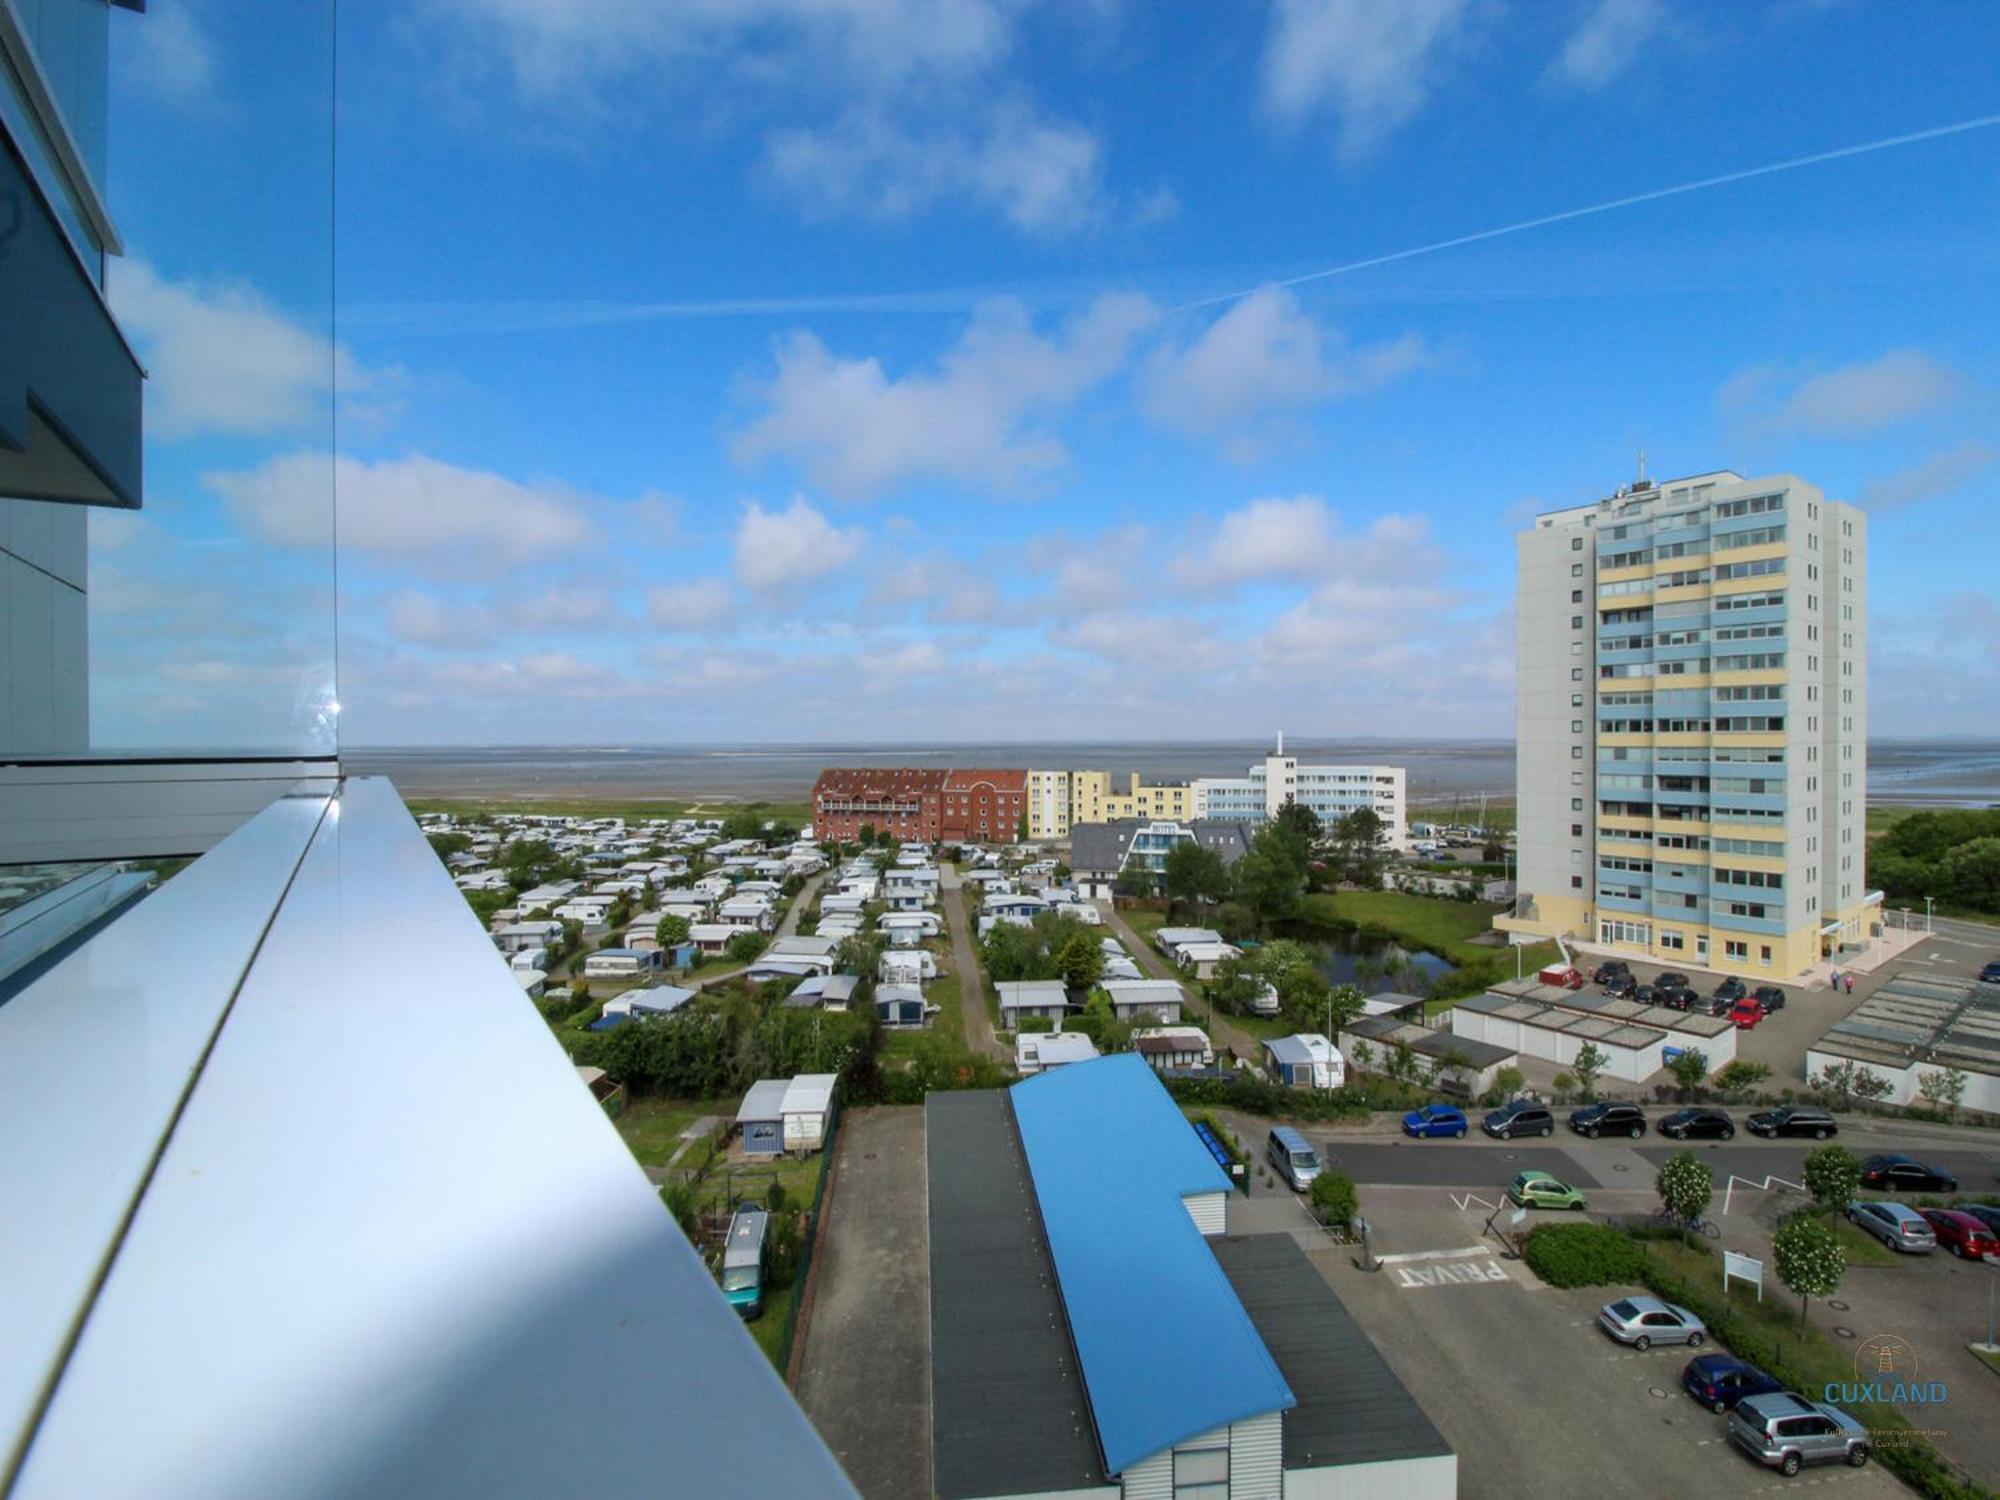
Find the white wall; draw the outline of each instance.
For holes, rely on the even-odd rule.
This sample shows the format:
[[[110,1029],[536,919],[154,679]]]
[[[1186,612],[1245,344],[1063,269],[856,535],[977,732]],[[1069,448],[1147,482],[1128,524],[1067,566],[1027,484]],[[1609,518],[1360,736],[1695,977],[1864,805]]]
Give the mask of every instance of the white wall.
[[[1282,1500],[1288,1491],[1282,1463],[1282,1413],[1273,1411],[1187,1439],[1175,1446],[1184,1449],[1214,1447],[1226,1442],[1230,1452],[1230,1500]],[[1123,1500],[1173,1500],[1172,1448],[1129,1466],[1121,1476]]]
[[[1205,1235],[1218,1235],[1227,1233],[1227,1202],[1229,1194],[1226,1190],[1185,1196],[1183,1201],[1198,1229]]]
[[[1457,1457],[1452,1453],[1431,1457],[1293,1470],[1285,1474],[1285,1500],[1383,1500],[1384,1496],[1398,1500],[1455,1500],[1457,1493]]]

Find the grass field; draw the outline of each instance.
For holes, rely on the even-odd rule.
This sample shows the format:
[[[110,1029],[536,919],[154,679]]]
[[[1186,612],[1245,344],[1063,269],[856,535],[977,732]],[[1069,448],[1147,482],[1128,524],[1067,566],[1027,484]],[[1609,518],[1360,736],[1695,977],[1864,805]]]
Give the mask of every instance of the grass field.
[[[680,1133],[705,1113],[732,1119],[737,1101],[700,1101],[658,1098],[628,1098],[615,1124],[637,1160],[644,1166],[664,1167],[681,1144]]]
[[[1422,948],[1462,965],[1488,958],[1497,962],[1508,959],[1510,950],[1505,946],[1472,940],[1491,934],[1495,908],[1481,903],[1466,903],[1444,898],[1385,891],[1342,891],[1310,895],[1306,902],[1308,917],[1325,924],[1334,917],[1375,925],[1392,933],[1406,946]],[[1530,971],[1558,958],[1554,943],[1536,944],[1521,951],[1522,968]]]

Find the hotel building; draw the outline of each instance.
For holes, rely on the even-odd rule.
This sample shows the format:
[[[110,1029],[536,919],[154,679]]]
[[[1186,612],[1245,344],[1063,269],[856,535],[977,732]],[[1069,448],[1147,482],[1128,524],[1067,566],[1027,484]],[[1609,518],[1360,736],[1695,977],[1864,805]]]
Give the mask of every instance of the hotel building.
[[[1720,470],[1662,484],[1642,480],[1597,503],[1548,513],[1518,537],[1517,777],[1520,891],[1513,911],[1495,922],[1521,942],[1561,935],[1661,962],[1781,979],[1868,937],[1881,897],[1865,889],[1866,723],[1866,517],[1791,474],[1751,479]]]

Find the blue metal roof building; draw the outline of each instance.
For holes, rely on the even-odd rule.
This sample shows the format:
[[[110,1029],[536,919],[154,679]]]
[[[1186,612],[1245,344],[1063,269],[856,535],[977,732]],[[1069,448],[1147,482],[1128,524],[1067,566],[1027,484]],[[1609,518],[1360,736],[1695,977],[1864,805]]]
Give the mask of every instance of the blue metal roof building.
[[[1010,1096],[1106,1469],[1111,1475],[1200,1434],[1296,1405],[1295,1398],[1183,1200],[1230,1191],[1231,1185],[1144,1061],[1135,1054],[1121,1054],[1039,1075],[1013,1086]]]

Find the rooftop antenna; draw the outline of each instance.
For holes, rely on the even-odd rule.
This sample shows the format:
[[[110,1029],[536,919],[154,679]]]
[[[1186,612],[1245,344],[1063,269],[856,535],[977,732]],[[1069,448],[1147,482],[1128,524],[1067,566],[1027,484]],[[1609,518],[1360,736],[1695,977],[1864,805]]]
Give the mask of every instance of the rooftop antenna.
[[[1639,483],[1643,484],[1647,478],[1646,471],[1646,454],[1643,448],[1638,453],[1637,474],[1636,478]]]
[[[1281,729],[1277,734],[1275,755],[1279,757],[1283,757],[1283,733]]]

